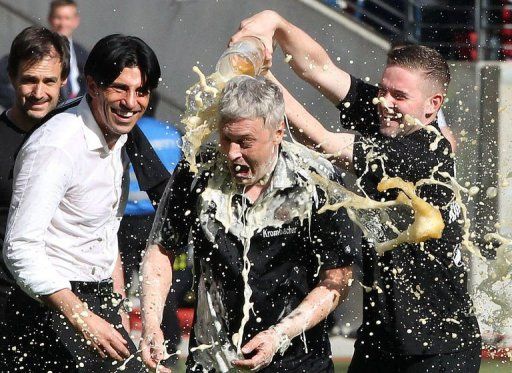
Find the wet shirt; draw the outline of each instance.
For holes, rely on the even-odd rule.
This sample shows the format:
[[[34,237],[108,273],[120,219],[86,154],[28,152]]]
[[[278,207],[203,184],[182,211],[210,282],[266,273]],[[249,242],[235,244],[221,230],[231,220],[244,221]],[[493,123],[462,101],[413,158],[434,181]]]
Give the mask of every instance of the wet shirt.
[[[12,193],[12,171],[14,164],[16,155],[26,136],[26,133],[20,129],[8,119],[5,110],[0,116],[0,149],[2,149],[0,160],[0,283],[6,281],[13,283],[14,280],[5,266],[1,252],[6,231],[8,214]]]
[[[458,221],[461,217],[460,207],[453,200],[453,192],[448,188],[437,185],[426,185],[419,188],[419,196],[439,207],[445,224],[442,239],[428,241],[423,244],[403,244],[379,257],[370,243],[363,239],[363,282],[365,286],[363,323],[358,332],[356,347],[381,350],[408,355],[446,353],[469,348],[480,342],[479,330],[467,289],[467,269],[462,259],[462,228]],[[435,139],[435,134],[422,129],[402,137],[390,138],[379,134],[379,118],[376,104],[372,104],[372,99],[378,95],[378,88],[352,78],[351,88],[344,101],[339,104],[341,123],[348,129],[357,130],[361,135],[355,136],[354,153],[354,168],[364,191],[371,199],[396,199],[396,190],[385,193],[378,192],[376,187],[385,174],[415,183],[421,179],[433,178],[442,181],[446,181],[435,169],[453,176],[455,167],[448,141],[443,138],[436,150],[430,150],[429,146]]]
[[[243,332],[243,345],[258,333],[277,323],[299,305],[306,296],[319,283],[319,271],[351,265],[353,253],[353,236],[352,225],[344,210],[320,214],[316,212],[325,202],[322,192],[309,182],[307,172],[298,166],[295,148],[283,143],[268,189],[253,204],[243,196],[242,190],[232,183],[228,169],[219,162],[219,157],[212,159],[216,165],[195,179],[185,162],[181,162],[169,183],[164,202],[160,204],[159,213],[164,220],[158,243],[176,254],[189,243],[194,246],[197,299],[195,321],[190,343],[191,348],[215,344],[215,348],[191,351],[188,366],[202,371],[201,360],[209,367],[213,358],[216,371],[227,371],[230,360],[236,358],[236,350],[232,342],[234,334],[238,333],[242,321],[244,300],[243,258],[245,250],[250,264],[248,278],[253,306]],[[265,371],[307,372],[332,371],[331,352],[325,324],[321,323],[293,340],[292,344],[283,356],[276,354],[272,363]],[[226,347],[229,352],[215,353],[219,345]],[[331,177],[341,182],[337,174]]]

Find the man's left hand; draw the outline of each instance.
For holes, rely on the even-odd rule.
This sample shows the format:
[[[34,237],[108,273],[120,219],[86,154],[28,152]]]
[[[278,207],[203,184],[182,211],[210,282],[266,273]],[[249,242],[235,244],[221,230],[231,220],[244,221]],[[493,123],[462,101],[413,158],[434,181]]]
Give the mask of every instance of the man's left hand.
[[[232,364],[240,368],[248,368],[254,371],[256,371],[267,366],[271,363],[273,358],[279,347],[279,342],[280,338],[275,329],[268,329],[258,334],[242,347],[242,352],[247,355],[253,353],[254,355],[249,359],[236,360],[232,361]]]

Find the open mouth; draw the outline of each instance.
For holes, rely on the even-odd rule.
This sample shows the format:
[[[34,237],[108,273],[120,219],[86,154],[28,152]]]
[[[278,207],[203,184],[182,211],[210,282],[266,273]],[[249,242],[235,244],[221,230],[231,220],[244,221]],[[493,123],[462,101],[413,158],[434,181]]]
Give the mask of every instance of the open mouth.
[[[384,122],[389,124],[391,122],[397,122],[401,123],[402,122],[403,114],[397,111],[393,108],[383,108],[381,111],[381,115]]]
[[[45,106],[48,102],[47,100],[43,101],[29,101],[27,102],[28,106],[34,108],[41,107]]]
[[[137,112],[123,110],[121,109],[117,109],[111,108],[112,113],[121,118],[127,120],[133,117],[136,113]]]
[[[250,173],[250,169],[249,166],[240,164],[233,164],[231,168],[232,168],[232,172],[234,176],[239,177],[244,177],[244,178],[248,177]]]

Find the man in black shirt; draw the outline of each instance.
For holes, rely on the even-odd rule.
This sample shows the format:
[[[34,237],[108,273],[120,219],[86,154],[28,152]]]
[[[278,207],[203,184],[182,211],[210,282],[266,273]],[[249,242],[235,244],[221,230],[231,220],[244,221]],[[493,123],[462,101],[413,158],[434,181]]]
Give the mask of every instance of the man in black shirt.
[[[143,261],[142,303],[143,325],[141,348],[144,362],[153,370],[163,357],[162,348],[163,338],[160,328],[162,309],[171,283],[173,258],[193,244],[197,299],[194,325],[190,340],[189,371],[226,371],[237,368],[262,369],[268,372],[334,372],[324,319],[347,294],[352,262],[352,225],[344,210],[319,214],[317,210],[327,202],[324,192],[314,184],[311,172],[341,181],[332,164],[304,147],[282,141],[284,130],[284,100],[279,88],[267,79],[243,76],[232,79],[224,89],[219,105],[220,121],[219,129],[220,149],[201,161],[198,175],[191,174],[188,163],[182,161],[175,171],[158,211],[150,244]]]
[[[0,146],[2,150],[0,158],[0,249],[3,245],[7,224],[7,220],[12,193],[12,171],[17,152],[26,138],[26,134],[42,121],[45,116],[56,107],[59,97],[59,91],[66,81],[69,70],[69,49],[67,41],[56,33],[40,27],[29,27],[22,31],[13,41],[8,60],[8,75],[15,92],[14,105],[0,115]],[[4,316],[6,297],[14,281],[6,267],[0,254],[0,323],[4,321]]]
[[[291,68],[335,104],[341,112],[341,121],[350,128],[359,131],[360,135],[329,132],[285,90],[287,114],[294,125],[301,130],[298,134],[301,139],[319,146],[324,152],[335,155],[339,164],[356,174],[363,192],[374,199],[395,199],[395,192],[379,193],[376,186],[385,177],[400,177],[410,182],[431,178],[440,181],[447,181],[446,174],[454,177],[454,163],[449,143],[440,134],[436,122],[436,115],[442,104],[450,78],[448,64],[435,50],[420,46],[409,46],[391,51],[378,89],[352,77],[333,63],[323,48],[304,32],[272,11],[265,11],[243,21],[239,32],[231,38],[233,43],[245,36],[257,36],[266,44],[268,61],[272,58],[273,39],[289,56]],[[403,244],[381,256],[377,255],[372,244],[363,239],[363,273],[365,289],[364,298],[363,323],[359,330],[350,372],[424,372],[429,371],[462,372],[477,372],[480,364],[479,354],[481,343],[477,321],[471,310],[471,303],[467,290],[467,275],[461,256],[460,206],[453,201],[453,192],[448,188],[433,184],[427,184],[418,188],[419,195],[440,209],[445,225],[441,239],[427,241],[421,244]]]

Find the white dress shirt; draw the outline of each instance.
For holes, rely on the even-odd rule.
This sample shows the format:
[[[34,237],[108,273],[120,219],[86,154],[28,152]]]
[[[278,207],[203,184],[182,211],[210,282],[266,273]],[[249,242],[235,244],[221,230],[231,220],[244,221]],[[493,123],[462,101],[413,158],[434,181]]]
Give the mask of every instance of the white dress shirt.
[[[79,105],[55,116],[34,132],[22,148],[16,160],[14,171],[13,192],[3,253],[6,264],[18,283],[28,294],[35,296],[51,294],[65,288],[71,288],[70,281],[99,281],[111,277],[118,254],[117,233],[127,194],[127,181],[123,182],[123,176],[128,174],[128,158],[123,148],[127,135],[120,136],[113,149],[109,149],[102,133],[91,112],[85,97]]]

